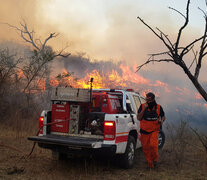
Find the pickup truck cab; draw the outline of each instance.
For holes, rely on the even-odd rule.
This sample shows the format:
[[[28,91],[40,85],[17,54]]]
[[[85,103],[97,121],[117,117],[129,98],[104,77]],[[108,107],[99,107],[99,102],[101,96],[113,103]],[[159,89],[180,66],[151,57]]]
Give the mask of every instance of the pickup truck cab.
[[[112,89],[95,89],[91,90],[83,89],[67,88],[58,87],[53,90],[51,99],[52,101],[52,110],[46,110],[42,111],[39,121],[40,132],[38,136],[33,136],[28,138],[29,140],[37,142],[41,148],[47,148],[52,150],[53,154],[61,158],[70,154],[83,153],[87,153],[91,154],[98,153],[100,156],[105,155],[109,156],[118,155],[122,158],[119,159],[123,166],[127,168],[131,168],[134,162],[135,149],[140,148],[141,146],[139,129],[140,131],[140,124],[137,118],[137,112],[140,104],[145,102],[145,98],[138,93],[130,89],[126,90]],[[159,140],[159,146],[162,147],[164,143],[164,135],[162,131],[160,131]]]

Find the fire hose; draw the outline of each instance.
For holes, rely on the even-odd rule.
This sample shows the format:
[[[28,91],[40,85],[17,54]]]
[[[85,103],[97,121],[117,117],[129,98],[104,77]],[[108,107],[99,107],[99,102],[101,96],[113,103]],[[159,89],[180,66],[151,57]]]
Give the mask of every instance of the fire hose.
[[[4,144],[0,141],[0,147],[5,147],[19,152],[23,154],[24,154],[21,158],[27,157],[28,158],[30,157],[33,152],[36,145],[36,142],[34,142],[31,150],[29,154],[28,152],[28,154],[23,151],[22,149],[12,146]],[[71,119],[66,119],[68,120],[63,120],[61,121],[48,123],[41,125],[36,134],[36,136],[38,136],[40,132],[41,129],[45,126],[49,126],[60,123],[66,122],[70,120]]]

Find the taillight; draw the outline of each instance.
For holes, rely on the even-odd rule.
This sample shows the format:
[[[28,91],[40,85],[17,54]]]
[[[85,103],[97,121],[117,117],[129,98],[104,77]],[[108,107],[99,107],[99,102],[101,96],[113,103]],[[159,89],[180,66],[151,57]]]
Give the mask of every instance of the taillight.
[[[115,134],[116,130],[115,123],[114,121],[105,121],[104,124],[104,140],[114,140],[115,138]]]
[[[42,115],[39,119],[39,121],[43,122],[44,121],[44,117]]]
[[[42,115],[39,119],[39,128],[41,128],[39,132],[39,134],[43,134],[43,125],[44,117]]]
[[[130,92],[134,92],[134,90],[132,89],[126,89],[126,91]]]

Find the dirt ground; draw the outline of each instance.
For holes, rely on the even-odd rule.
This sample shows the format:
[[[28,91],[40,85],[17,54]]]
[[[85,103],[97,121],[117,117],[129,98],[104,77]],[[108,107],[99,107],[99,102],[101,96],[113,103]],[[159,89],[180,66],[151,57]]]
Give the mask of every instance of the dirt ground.
[[[82,158],[71,158],[63,161],[59,161],[52,158],[50,150],[41,149],[37,145],[29,158],[25,157],[31,150],[33,143],[27,140],[27,137],[35,133],[20,133],[5,126],[0,126],[0,179],[8,179],[35,180],[48,179],[52,180],[77,179],[79,180],[84,179],[91,179],[89,180],[98,179],[125,179],[151,179],[155,180],[166,179],[207,179],[207,154],[200,149],[194,148],[186,148],[185,154],[182,154],[182,158],[177,154],[173,153],[171,146],[167,143],[159,153],[160,155],[158,167],[152,170],[148,170],[143,154],[141,150],[136,150],[136,156],[134,168],[128,170],[120,168],[117,162],[106,159]]]

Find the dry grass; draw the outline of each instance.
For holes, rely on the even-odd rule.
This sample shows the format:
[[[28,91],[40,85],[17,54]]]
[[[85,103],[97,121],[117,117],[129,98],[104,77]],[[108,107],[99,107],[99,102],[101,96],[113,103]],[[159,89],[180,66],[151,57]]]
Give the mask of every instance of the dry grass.
[[[114,162],[106,159],[80,158],[72,159],[68,159],[64,161],[59,161],[52,159],[50,151],[42,149],[37,146],[35,150],[30,158],[22,158],[22,153],[6,147],[0,147],[0,179],[48,179],[54,180],[69,179],[98,179],[96,180],[103,179],[151,179],[156,180],[165,179],[207,179],[207,156],[200,145],[196,138],[191,138],[185,146],[185,150],[179,164],[176,161],[178,151],[175,153],[176,148],[173,144],[170,137],[169,137],[164,147],[160,152],[159,165],[156,169],[152,170],[147,169],[146,161],[141,150],[137,150],[136,155],[136,162],[133,168],[128,170],[122,169]],[[17,147],[27,153],[31,150],[32,142],[27,141],[27,136],[35,134],[34,132],[22,131],[21,133],[17,133],[15,128],[11,128],[1,125],[0,128],[0,142],[15,147]],[[193,142],[194,146],[189,145]]]

